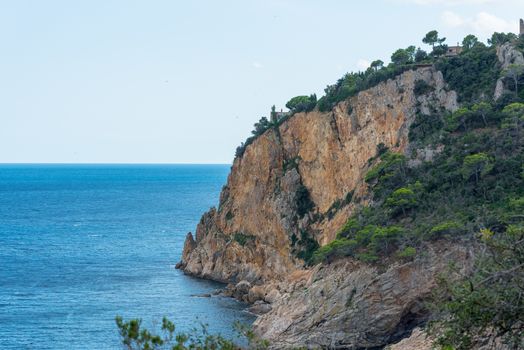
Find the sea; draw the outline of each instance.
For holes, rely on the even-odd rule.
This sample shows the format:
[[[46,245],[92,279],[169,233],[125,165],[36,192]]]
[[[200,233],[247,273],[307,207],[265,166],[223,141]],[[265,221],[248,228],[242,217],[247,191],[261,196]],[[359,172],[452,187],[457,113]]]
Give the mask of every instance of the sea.
[[[217,283],[187,276],[174,267],[180,259],[186,233],[194,231],[202,214],[211,207],[217,205],[220,191],[226,180],[231,165],[7,165],[0,165],[0,348],[22,350],[123,349],[114,320],[117,314],[127,320],[140,317],[143,326],[156,330],[164,315],[175,322],[177,332],[187,332],[205,325],[209,332],[229,337],[237,337],[232,323],[237,321],[249,325],[255,319],[240,302],[222,296],[200,297],[224,286]]]

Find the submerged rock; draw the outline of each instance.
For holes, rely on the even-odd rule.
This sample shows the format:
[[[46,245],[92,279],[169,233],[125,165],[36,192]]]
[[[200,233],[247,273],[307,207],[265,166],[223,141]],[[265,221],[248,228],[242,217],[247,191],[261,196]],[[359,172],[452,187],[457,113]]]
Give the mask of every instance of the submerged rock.
[[[192,294],[191,297],[209,298],[211,297],[211,294],[205,293],[201,294]]]

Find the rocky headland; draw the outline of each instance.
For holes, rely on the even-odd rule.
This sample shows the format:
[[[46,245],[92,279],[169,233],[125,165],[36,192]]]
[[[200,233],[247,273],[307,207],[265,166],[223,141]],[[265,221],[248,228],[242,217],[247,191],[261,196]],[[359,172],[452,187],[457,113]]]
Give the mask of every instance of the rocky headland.
[[[439,241],[425,243],[423,251],[412,260],[386,259],[373,265],[350,257],[340,258],[326,264],[304,265],[311,249],[325,245],[335,240],[337,233],[357,208],[367,205],[373,201],[365,178],[382,148],[408,156],[410,168],[431,161],[442,149],[439,145],[419,147],[411,143],[408,135],[417,115],[434,116],[435,111],[452,113],[459,108],[457,92],[452,90],[435,66],[421,65],[380,83],[336,104],[330,111],[322,112],[317,108],[309,112],[295,113],[277,127],[270,128],[252,142],[241,156],[235,158],[227,182],[221,193],[218,208],[213,208],[202,216],[195,233],[187,235],[179,268],[189,275],[229,283],[224,293],[252,304],[251,310],[260,315],[253,325],[256,334],[271,341],[272,347],[279,348],[302,346],[313,348],[373,349],[391,345],[391,349],[431,348],[425,334],[416,328],[427,320],[429,313],[423,302],[435,288],[437,278],[453,262],[465,272],[471,268],[475,254],[474,244],[466,240],[462,243]],[[506,45],[498,49],[500,65],[522,59],[522,55]],[[501,97],[504,87],[499,81],[495,94],[496,98]],[[426,88],[421,92],[417,87],[422,81]]]

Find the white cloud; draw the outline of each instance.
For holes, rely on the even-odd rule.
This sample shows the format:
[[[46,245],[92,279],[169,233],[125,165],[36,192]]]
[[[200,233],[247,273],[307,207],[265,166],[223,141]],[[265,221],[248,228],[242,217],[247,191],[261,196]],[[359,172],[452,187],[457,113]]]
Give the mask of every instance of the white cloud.
[[[363,71],[370,67],[370,62],[368,60],[360,58],[356,63],[357,68],[362,71]]]
[[[260,69],[263,68],[263,65],[259,62],[256,61],[252,63],[252,67],[256,69]]]
[[[448,27],[454,29],[461,28],[469,31],[475,34],[485,36],[490,35],[494,32],[516,32],[518,28],[517,27],[518,22],[516,20],[512,21],[506,20],[485,12],[479,12],[473,17],[463,17],[451,11],[444,11],[441,17],[443,24]]]

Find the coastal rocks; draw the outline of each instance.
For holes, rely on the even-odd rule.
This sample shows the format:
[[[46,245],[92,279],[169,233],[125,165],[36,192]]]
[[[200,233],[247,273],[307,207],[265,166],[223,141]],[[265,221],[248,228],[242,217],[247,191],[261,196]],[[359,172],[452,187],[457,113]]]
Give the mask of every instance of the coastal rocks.
[[[273,289],[265,295],[264,300],[269,303],[272,304],[278,301],[281,297],[281,293],[276,289]]]
[[[274,349],[289,348],[290,344],[314,348],[369,348],[380,347],[403,338],[415,327],[425,321],[428,314],[424,302],[436,285],[437,275],[446,272],[452,262],[466,271],[472,267],[473,249],[467,248],[467,244],[458,244],[438,242],[424,246],[424,252],[415,261],[407,263],[385,263],[383,267],[369,265],[346,258],[327,265],[317,266],[305,285],[284,296],[272,306],[272,310],[256,320],[253,326],[255,333],[265,339],[270,339]]]
[[[251,284],[247,281],[241,281],[235,285],[235,288],[236,292],[242,295],[244,295],[248,294],[248,293],[251,288]]]
[[[260,286],[255,286],[251,288],[248,293],[248,302],[253,303],[255,303],[257,301],[264,300],[265,295],[265,291],[264,287]]]
[[[268,313],[272,309],[271,305],[260,300],[257,300],[253,305],[248,308],[248,311],[257,315],[262,315]]]
[[[395,152],[407,151],[409,128],[417,113],[429,112],[430,108],[456,109],[456,93],[447,89],[441,73],[431,67],[408,71],[340,103],[330,112],[297,113],[276,128],[271,128],[247,146],[243,155],[235,159],[226,185],[221,193],[219,207],[204,214],[197,228],[195,237],[188,235],[179,267],[189,274],[218,281],[235,283],[244,280],[254,285],[286,280],[290,273],[302,269],[303,262],[297,257],[308,248],[308,242],[315,241],[322,246],[333,240],[338,230],[353,212],[357,203],[367,203],[367,185],[363,179],[369,168],[368,160],[377,155],[377,145],[382,144]],[[422,80],[434,88],[426,94],[418,96],[414,93],[415,82]]]

